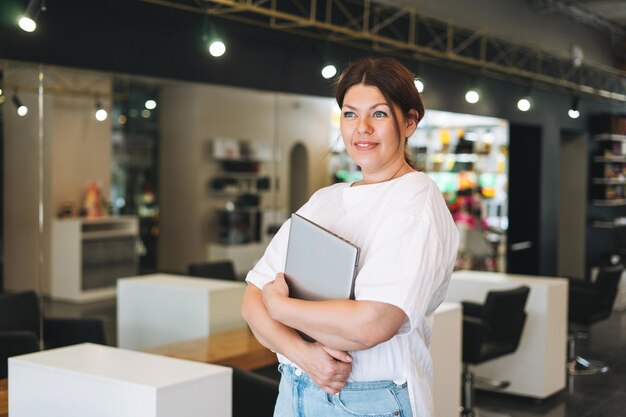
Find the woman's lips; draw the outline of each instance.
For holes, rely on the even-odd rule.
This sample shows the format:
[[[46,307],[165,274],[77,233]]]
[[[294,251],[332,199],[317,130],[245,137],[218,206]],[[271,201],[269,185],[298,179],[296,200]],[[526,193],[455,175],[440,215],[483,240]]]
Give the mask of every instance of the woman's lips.
[[[356,141],[358,142],[354,142],[354,147],[359,150],[370,150],[378,146],[378,143],[374,142],[366,141]]]

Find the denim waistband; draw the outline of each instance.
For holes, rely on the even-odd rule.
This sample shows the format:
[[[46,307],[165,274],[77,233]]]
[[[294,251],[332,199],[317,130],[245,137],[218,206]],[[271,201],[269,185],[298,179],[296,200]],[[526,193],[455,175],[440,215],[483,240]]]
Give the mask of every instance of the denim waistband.
[[[361,391],[384,388],[399,389],[405,388],[407,384],[405,381],[403,384],[398,384],[392,380],[378,380],[376,381],[348,381],[342,390],[353,391]],[[288,376],[292,379],[304,384],[311,385],[317,387],[317,386],[305,372],[295,366],[286,364],[279,364],[279,369],[284,376]]]

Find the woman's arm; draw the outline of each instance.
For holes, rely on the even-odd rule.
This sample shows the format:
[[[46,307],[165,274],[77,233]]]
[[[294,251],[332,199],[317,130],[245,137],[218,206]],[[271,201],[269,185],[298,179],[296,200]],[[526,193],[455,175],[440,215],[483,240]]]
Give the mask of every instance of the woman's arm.
[[[310,343],[303,340],[297,332],[281,323],[274,320],[270,317],[263,302],[261,290],[250,283],[246,289],[241,313],[259,342],[272,351],[278,352],[288,358],[309,375],[315,383],[327,392],[333,394],[340,391],[346,383],[351,371],[351,356],[345,352],[328,348],[318,343]]]
[[[405,313],[399,308],[390,304],[372,301],[337,300],[321,301],[307,301],[289,298],[287,285],[284,278],[284,274],[279,273],[274,281],[265,285],[262,291],[263,301],[271,318],[289,327],[302,331],[324,345],[342,351],[367,349],[386,341],[395,335],[406,318]]]

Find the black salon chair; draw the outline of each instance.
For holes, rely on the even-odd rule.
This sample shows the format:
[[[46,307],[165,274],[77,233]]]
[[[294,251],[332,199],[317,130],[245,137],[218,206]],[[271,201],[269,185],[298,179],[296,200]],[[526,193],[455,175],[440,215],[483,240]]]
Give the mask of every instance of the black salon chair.
[[[473,401],[475,384],[485,385],[491,388],[500,389],[506,388],[510,383],[506,381],[495,381],[475,377],[470,369],[470,365],[475,365],[513,353],[517,350],[520,341],[526,318],[525,307],[530,289],[525,286],[509,290],[497,290],[489,291],[483,304],[468,302],[463,302],[463,411],[462,416],[473,416],[476,412]]]
[[[88,342],[102,344],[106,344],[105,334],[103,321],[99,319],[73,318],[40,318],[41,312],[39,298],[34,291],[0,294],[0,375],[7,375],[7,357],[39,351],[40,343],[41,325],[43,325],[43,348],[48,349]]]
[[[272,417],[278,393],[279,381],[253,372],[235,368],[233,368],[233,391],[232,403],[233,417]]]
[[[196,277],[211,278],[237,281],[237,276],[234,267],[233,262],[229,260],[221,261],[198,263],[193,263],[188,266],[187,274]]]
[[[39,342],[37,337],[33,332],[27,331],[0,331],[0,380],[8,377],[8,363],[7,361],[9,357],[16,356],[39,351]]]
[[[624,269],[623,264],[619,264],[601,267],[594,281],[575,279],[569,279],[569,345],[568,354],[569,358],[568,371],[570,375],[590,375],[607,372],[609,368],[606,363],[594,360],[584,359],[576,354],[576,338],[588,338],[588,328],[593,324],[606,319],[610,316],[617,293],[620,280]]]

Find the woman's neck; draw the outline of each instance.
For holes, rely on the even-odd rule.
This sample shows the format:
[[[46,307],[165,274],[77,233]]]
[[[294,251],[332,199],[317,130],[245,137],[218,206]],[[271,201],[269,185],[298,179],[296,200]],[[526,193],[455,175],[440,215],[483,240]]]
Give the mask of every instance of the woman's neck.
[[[363,171],[363,179],[353,184],[354,186],[372,184],[380,183],[389,181],[399,177],[409,172],[413,171],[413,168],[409,165],[404,160],[399,164],[395,164],[386,169],[372,173],[368,173],[367,171]]]

